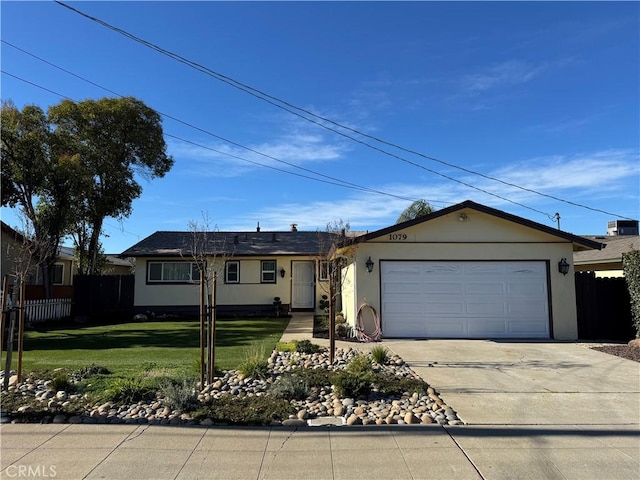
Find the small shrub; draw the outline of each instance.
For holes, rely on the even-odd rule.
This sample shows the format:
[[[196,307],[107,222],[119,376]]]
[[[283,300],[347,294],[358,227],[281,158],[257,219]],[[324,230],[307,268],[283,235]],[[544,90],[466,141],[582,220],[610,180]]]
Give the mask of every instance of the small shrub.
[[[62,372],[58,372],[53,378],[49,386],[53,391],[64,391],[69,392],[74,391],[74,386],[70,382],[69,377],[66,373]]]
[[[352,359],[343,371],[340,372],[332,378],[332,383],[335,387],[338,394],[342,396],[353,398],[365,397],[371,392],[371,383],[373,379],[372,362],[371,357],[367,355],[359,354]]]
[[[264,379],[268,374],[268,363],[264,354],[264,349],[256,349],[254,348],[248,352],[245,359],[238,365],[237,370],[242,374],[248,377]]]
[[[632,321],[635,332],[636,338],[640,338],[640,250],[633,250],[623,254],[622,258],[626,284],[630,295],[631,311]]]
[[[108,375],[113,373],[106,368],[102,366],[94,364],[84,367],[73,372],[71,376],[72,381],[76,382],[80,382],[85,380],[90,377],[98,375]]]
[[[427,390],[428,384],[422,380],[413,378],[395,376],[390,374],[381,373],[374,375],[373,382],[379,392],[385,395],[401,395],[406,392],[410,393],[423,392]]]
[[[296,375],[284,375],[276,380],[269,389],[270,394],[277,398],[282,398],[288,400],[301,400],[305,399],[309,396],[310,390],[308,383],[303,377]]]
[[[381,345],[377,345],[371,348],[371,355],[374,362],[380,365],[386,364],[388,357],[388,349]]]
[[[297,342],[295,341],[292,341],[288,342],[278,342],[276,345],[276,350],[280,352],[295,352],[296,350],[296,346]]]
[[[359,354],[352,358],[352,359],[346,367],[345,370],[350,373],[354,375],[362,375],[371,374],[372,370],[372,360],[370,356],[362,354]]]
[[[309,340],[305,339],[305,340],[296,341],[296,352],[310,354],[316,353],[323,348],[316,344],[314,344]]]
[[[154,382],[137,378],[115,378],[110,382],[104,395],[105,400],[121,403],[129,404],[141,401],[150,400],[154,398],[156,394],[157,386]]]
[[[323,368],[316,368],[312,369],[299,367],[291,370],[291,375],[295,375],[303,379],[309,387],[325,387],[332,384],[332,379],[336,374]]]
[[[288,400],[273,397],[269,395],[257,396],[238,396],[224,395],[218,399],[214,399],[206,403],[192,414],[195,420],[210,418],[217,423],[230,423],[244,425],[269,425],[274,421],[281,421],[287,419],[291,415],[295,414],[295,409]]]
[[[186,378],[181,379],[183,380],[167,380],[161,384],[159,390],[164,399],[165,405],[173,410],[188,411],[196,407],[198,403],[198,392],[193,381]]]
[[[332,378],[332,383],[334,386],[338,395],[350,398],[355,398],[366,397],[371,391],[371,374],[362,376],[356,375],[345,370],[343,370]]]

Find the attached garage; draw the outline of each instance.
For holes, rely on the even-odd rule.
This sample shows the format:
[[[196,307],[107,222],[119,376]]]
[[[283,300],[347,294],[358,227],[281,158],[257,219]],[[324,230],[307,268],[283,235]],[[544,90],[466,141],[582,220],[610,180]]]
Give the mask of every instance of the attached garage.
[[[402,337],[425,338],[550,338],[549,322],[548,275],[546,261],[380,261],[381,275],[383,333],[386,338]]]
[[[430,214],[357,237],[354,245],[344,251],[352,255],[352,261],[345,269],[342,286],[342,310],[349,323],[358,331],[364,323],[357,317],[361,311],[376,311],[383,338],[493,338],[574,340],[578,337],[574,279],[572,261],[574,252],[603,248],[598,242],[470,201],[466,201]]]

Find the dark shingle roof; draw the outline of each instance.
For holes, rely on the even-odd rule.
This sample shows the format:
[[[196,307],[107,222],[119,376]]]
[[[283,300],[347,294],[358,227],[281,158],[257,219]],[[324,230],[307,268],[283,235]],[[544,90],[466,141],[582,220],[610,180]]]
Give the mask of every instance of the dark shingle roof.
[[[236,256],[295,255],[317,255],[328,252],[332,242],[332,234],[325,232],[290,231],[272,232],[263,231],[259,232],[208,232],[199,235],[206,235],[206,254],[213,255],[231,254]],[[193,232],[163,231],[158,231],[123,252],[121,256],[125,257],[178,256],[190,255],[195,238]]]

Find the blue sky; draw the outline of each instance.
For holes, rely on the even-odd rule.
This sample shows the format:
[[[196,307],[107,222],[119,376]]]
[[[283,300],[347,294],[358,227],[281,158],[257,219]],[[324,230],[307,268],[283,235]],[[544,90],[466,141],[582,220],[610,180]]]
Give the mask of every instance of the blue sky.
[[[469,199],[554,227],[553,214],[560,212],[562,229],[577,234],[605,234],[608,219],[640,217],[640,5],[636,2],[256,2],[72,2],[73,7],[214,71],[329,120],[426,156],[418,156],[315,119],[376,148],[370,147],[305,120],[135,42],[53,2],[1,2],[2,100],[48,107],[62,98],[25,81],[77,100],[115,95],[40,61],[35,56],[121,95],[133,95],[155,109],[199,128],[195,129],[165,117],[163,124],[169,151],[176,165],[163,179],[141,180],[143,191],[128,219],[107,219],[104,242],[107,253],[119,253],[157,230],[187,230],[189,221],[203,221],[203,212],[219,230],[253,230],[258,222],[263,230],[287,230],[292,222],[303,230],[318,230],[339,219],[350,223],[352,230],[374,230],[391,225],[413,199],[426,199],[437,209]],[[20,225],[14,211],[2,208],[2,219],[11,225]],[[487,176],[558,198],[564,202],[488,179]],[[348,188],[320,181],[330,178],[359,188]]]

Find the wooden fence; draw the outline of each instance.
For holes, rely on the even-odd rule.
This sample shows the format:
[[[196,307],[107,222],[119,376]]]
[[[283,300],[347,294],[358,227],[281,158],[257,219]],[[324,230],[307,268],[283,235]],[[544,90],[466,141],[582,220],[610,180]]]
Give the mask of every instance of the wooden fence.
[[[580,339],[591,340],[606,340],[627,341],[635,337],[635,332],[632,322],[630,298],[625,279],[621,278],[597,278],[594,272],[576,272],[575,277],[578,324],[578,335]]]
[[[67,298],[63,299],[59,298],[51,299],[25,300],[25,318],[27,322],[34,323],[48,321],[54,321],[63,319],[71,316],[72,308],[72,298]],[[20,306],[16,303],[13,307],[17,308]],[[0,294],[0,303],[3,297]]]
[[[70,297],[65,299],[55,299],[27,300],[25,303],[25,313],[26,321],[30,323],[59,320],[71,316],[72,300]]]

